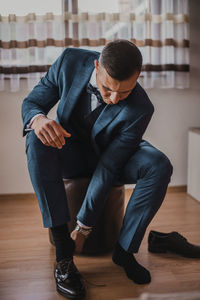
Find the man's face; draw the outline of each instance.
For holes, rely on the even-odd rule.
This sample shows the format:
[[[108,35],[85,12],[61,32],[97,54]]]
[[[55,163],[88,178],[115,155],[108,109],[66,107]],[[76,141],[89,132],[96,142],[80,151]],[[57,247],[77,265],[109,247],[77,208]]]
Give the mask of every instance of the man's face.
[[[139,72],[134,73],[130,78],[122,81],[118,81],[118,80],[112,78],[107,72],[104,67],[99,64],[97,60],[95,60],[94,63],[96,71],[96,77],[97,85],[99,89],[104,102],[111,105],[116,104],[121,100],[122,100],[128,97],[128,96],[132,91],[136,84],[137,79],[139,75]]]

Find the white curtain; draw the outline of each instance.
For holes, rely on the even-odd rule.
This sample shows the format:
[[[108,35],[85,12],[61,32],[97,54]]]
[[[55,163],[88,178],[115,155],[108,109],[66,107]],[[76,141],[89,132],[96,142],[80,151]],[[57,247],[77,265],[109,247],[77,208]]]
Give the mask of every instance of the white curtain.
[[[59,55],[65,47],[82,47],[101,51],[104,45],[110,41],[119,38],[128,39],[135,43],[140,49],[143,55],[143,70],[139,80],[144,88],[185,88],[189,87],[189,29],[188,0],[120,0],[121,9],[119,13],[105,13],[92,14],[87,12],[73,11],[73,4],[63,15],[57,16],[51,13],[41,16],[32,14],[22,17],[11,15],[7,17],[0,16],[0,90],[3,90],[5,85],[5,78],[10,78],[10,91],[16,91],[20,89],[20,78],[27,78],[28,90],[33,87],[48,69],[52,63]]]

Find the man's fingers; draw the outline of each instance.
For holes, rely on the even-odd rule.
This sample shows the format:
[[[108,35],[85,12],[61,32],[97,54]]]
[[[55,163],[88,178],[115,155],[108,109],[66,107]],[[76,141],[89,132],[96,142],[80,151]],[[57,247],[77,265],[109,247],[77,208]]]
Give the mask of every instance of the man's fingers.
[[[46,124],[46,128],[44,129],[48,130],[48,132],[52,139],[56,144],[59,147],[57,148],[62,148],[63,145],[65,145],[65,137],[69,137],[72,135],[66,131],[62,126],[55,121],[53,120],[52,120]]]
[[[56,143],[52,140],[48,133],[43,129],[42,131],[36,132],[35,132],[37,136],[45,146],[51,146],[57,148],[57,147]]]
[[[47,118],[41,118],[37,121],[40,122],[35,124],[37,125],[34,129],[36,134],[43,144],[49,146],[56,147],[60,149],[65,145],[65,137],[69,137],[68,138],[72,135],[66,131],[62,126],[55,121]]]
[[[60,149],[62,148],[62,147],[65,143],[64,137],[63,136],[60,132],[56,130],[58,124],[53,120],[49,120],[51,121],[46,122],[40,131],[42,131],[41,132],[47,141],[50,146],[56,147]]]
[[[50,146],[58,148],[62,148],[62,144],[60,142],[59,138],[54,135],[56,134],[52,135],[51,131],[47,132],[48,131],[44,131],[43,134],[46,139],[48,142]]]
[[[56,144],[56,148],[57,146],[60,150],[62,147],[65,143],[64,137],[58,132],[57,133],[56,126],[53,127],[49,125],[47,125],[46,132],[47,137],[48,141],[52,143],[52,142]]]
[[[55,126],[53,129],[55,134],[59,139],[63,147],[64,144],[65,146],[65,140],[63,131],[61,126],[58,124],[58,126]]]
[[[65,137],[71,137],[71,134],[66,131],[62,126],[61,129],[62,127],[62,132]]]
[[[44,145],[49,146],[50,146],[44,135],[40,132],[41,133],[36,134],[37,136]]]
[[[56,135],[59,139],[63,147],[64,144],[65,146],[65,137],[69,137],[68,138],[72,135],[66,131],[63,127],[58,124],[55,124],[58,126],[54,126],[53,129]]]

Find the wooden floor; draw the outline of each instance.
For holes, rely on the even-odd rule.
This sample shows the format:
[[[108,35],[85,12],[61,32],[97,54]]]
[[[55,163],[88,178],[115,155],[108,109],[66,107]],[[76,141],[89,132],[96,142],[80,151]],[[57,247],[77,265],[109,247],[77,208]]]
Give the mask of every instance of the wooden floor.
[[[147,285],[136,285],[126,277],[121,268],[113,264],[111,260],[111,253],[105,256],[93,257],[75,257],[75,262],[86,280],[87,295],[86,300],[96,300],[131,299],[138,296],[144,292],[163,293],[168,292],[191,291],[200,291],[200,260],[183,258],[172,254],[150,254],[147,250],[147,237],[150,229],[166,232],[169,232],[174,230],[180,232],[193,243],[200,244],[200,204],[185,193],[167,193],[164,203],[156,216],[148,228],[139,252],[136,256],[139,262],[145,266],[150,270],[152,277],[152,282]],[[33,196],[0,196],[0,203],[0,300],[55,300],[64,298],[58,294],[55,289],[55,283],[53,275],[53,266],[55,258],[55,251],[54,247],[50,245],[48,238],[48,230],[43,228],[40,214],[37,202]],[[105,286],[101,287],[90,284],[105,284]],[[130,191],[125,192],[128,200]]]

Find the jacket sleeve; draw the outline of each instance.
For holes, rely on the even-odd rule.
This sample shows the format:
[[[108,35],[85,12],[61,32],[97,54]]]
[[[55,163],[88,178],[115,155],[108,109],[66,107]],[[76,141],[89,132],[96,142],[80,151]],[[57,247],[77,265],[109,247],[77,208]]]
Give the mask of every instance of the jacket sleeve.
[[[58,78],[62,62],[65,55],[68,49],[66,49],[58,58],[52,65],[47,73],[34,88],[28,96],[24,100],[22,104],[22,108],[23,130],[23,137],[27,133],[25,130],[27,125],[31,119],[33,117],[37,114],[41,113],[42,114],[47,115],[51,108],[57,103],[59,99]]]
[[[101,156],[98,164],[94,172],[87,190],[87,192],[82,206],[77,217],[84,225],[92,226],[96,224],[92,223],[100,216],[102,210],[108,193],[117,178],[119,178],[121,170],[129,159],[134,153],[137,149],[142,139],[142,137],[149,123],[152,116],[154,109],[153,111],[153,107],[151,112],[145,113],[140,116],[132,123],[127,127],[121,131],[119,135],[113,140]]]

